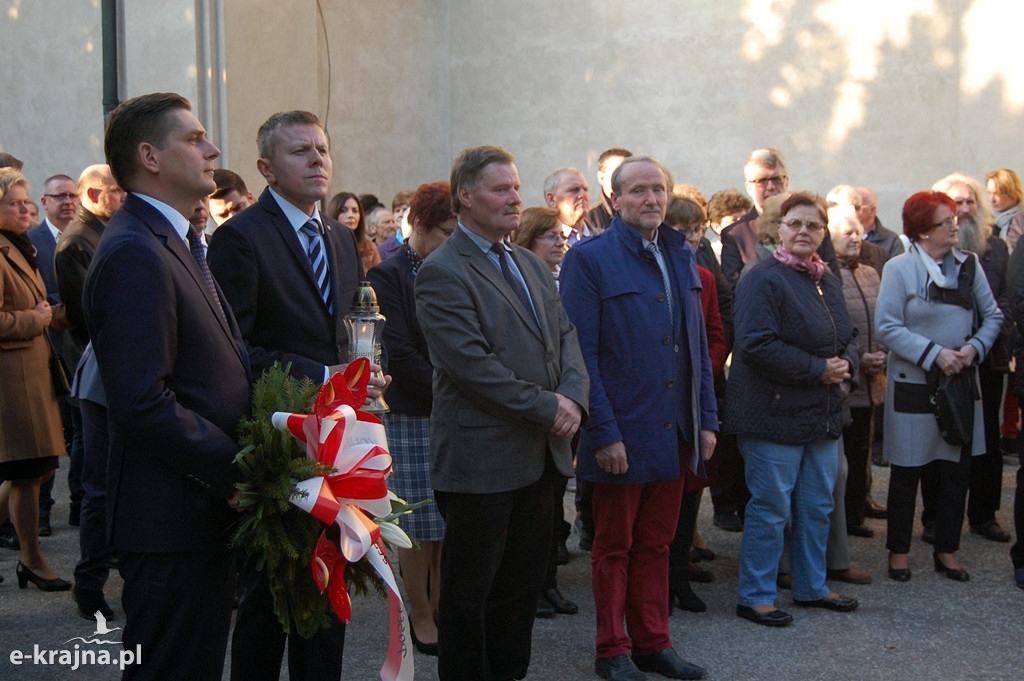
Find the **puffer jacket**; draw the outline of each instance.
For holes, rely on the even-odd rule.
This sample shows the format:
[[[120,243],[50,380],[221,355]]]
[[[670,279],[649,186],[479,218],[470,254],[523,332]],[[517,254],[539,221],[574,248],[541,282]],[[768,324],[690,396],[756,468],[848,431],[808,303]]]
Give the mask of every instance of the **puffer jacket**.
[[[732,368],[727,385],[726,432],[785,445],[804,445],[823,439],[838,439],[842,431],[843,396],[840,385],[822,383],[827,358],[838,356],[848,360],[853,376],[858,372],[860,351],[854,340],[855,330],[846,308],[840,279],[827,269],[819,285],[808,274],[795,271],[772,258],[755,265],[737,286],[734,310],[735,340]]]

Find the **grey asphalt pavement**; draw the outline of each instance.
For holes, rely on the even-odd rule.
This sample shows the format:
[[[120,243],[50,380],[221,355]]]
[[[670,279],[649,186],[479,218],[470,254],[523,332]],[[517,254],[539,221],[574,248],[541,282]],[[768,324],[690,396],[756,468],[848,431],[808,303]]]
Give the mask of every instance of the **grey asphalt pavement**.
[[[866,524],[876,532],[872,539],[850,537],[854,565],[870,571],[875,581],[865,586],[832,583],[835,590],[861,600],[860,610],[850,614],[794,608],[787,592],[782,592],[777,604],[794,615],[796,621],[785,630],[760,627],[735,616],[736,576],[741,536],[712,527],[710,499],[705,495],[698,526],[717,559],[704,564],[717,574],[714,584],[694,584],[695,591],[708,603],[706,614],[674,612],[670,619],[673,640],[679,654],[706,667],[713,681],[760,679],[796,681],[1021,681],[1024,677],[1024,591],[1014,585],[1007,544],[989,541],[965,531],[959,555],[972,581],[958,584],[932,571],[931,547],[916,537],[911,554],[913,579],[904,585],[886,578],[885,521],[869,519]],[[0,649],[0,681],[15,679],[86,681],[120,678],[116,666],[86,666],[73,671],[65,666],[33,664],[32,649],[74,649],[73,637],[91,635],[94,625],[78,617],[68,593],[43,593],[32,587],[18,590],[15,577],[16,552],[0,548]],[[536,621],[534,647],[528,679],[535,681],[578,681],[597,679],[593,672],[594,611],[588,553],[577,550],[575,534],[568,540],[573,560],[558,570],[561,592],[580,605],[580,614]],[[373,596],[355,598],[346,647],[344,680],[376,681],[386,647],[386,602]],[[67,525],[66,460],[55,493],[54,536],[42,540],[45,554],[61,575],[70,579],[78,553],[77,530]],[[1016,465],[1004,468],[1003,500],[996,519],[1012,532],[1011,508]],[[436,680],[436,659],[415,653],[416,680]],[[114,575],[105,591],[119,618],[110,625],[123,625],[119,578]],[[889,469],[875,467],[875,499],[884,501]],[[10,654],[17,649],[28,654],[21,665],[12,664]],[[568,518],[572,500],[566,495]]]

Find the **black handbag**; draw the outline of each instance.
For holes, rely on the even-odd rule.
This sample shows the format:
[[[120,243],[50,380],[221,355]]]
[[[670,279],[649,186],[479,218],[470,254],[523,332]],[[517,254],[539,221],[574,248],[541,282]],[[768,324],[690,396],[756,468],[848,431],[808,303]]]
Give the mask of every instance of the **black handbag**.
[[[940,433],[944,441],[953,446],[961,446],[970,445],[973,439],[974,419],[974,403],[980,396],[976,380],[976,372],[972,366],[952,375],[947,375],[935,366],[926,374],[931,400]]]
[[[58,399],[70,395],[70,390],[71,376],[63,359],[56,351],[49,336],[49,332],[44,330],[43,335],[49,348],[49,368],[53,387],[55,395]]]

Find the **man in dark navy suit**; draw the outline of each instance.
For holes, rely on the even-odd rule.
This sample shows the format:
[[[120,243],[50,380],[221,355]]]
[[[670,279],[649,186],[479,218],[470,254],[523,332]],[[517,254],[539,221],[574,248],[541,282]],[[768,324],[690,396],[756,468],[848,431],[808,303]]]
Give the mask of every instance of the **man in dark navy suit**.
[[[141,649],[141,658],[124,670],[123,679],[220,681],[223,671],[232,604],[230,536],[237,509],[236,425],[248,411],[251,380],[247,352],[227,302],[223,300],[192,237],[188,219],[198,201],[214,190],[213,167],[219,153],[181,95],[161,92],[129,99],[110,113],[105,140],[106,156],[115,180],[128,194],[121,209],[109,220],[89,269],[83,295],[84,312],[107,399],[110,445],[107,510],[109,539],[120,554],[120,572],[124,580],[122,602],[126,617],[122,640],[126,650]]]
[[[269,184],[256,203],[226,222],[213,234],[208,255],[210,266],[237,317],[243,335],[249,345],[254,368],[259,371],[278,361],[291,365],[291,374],[320,382],[348,362],[348,339],[343,320],[350,308],[363,271],[353,232],[318,211],[317,203],[326,197],[331,185],[332,163],[325,131],[316,115],[302,110],[274,114],[261,127],[257,136],[260,156],[256,166]],[[331,626],[308,640],[298,636],[287,637],[275,615],[267,578],[251,566],[243,572],[247,587],[239,605],[232,645],[231,676],[238,681],[277,681],[287,638],[290,676],[294,681],[339,681],[346,628],[333,615]]]
[[[27,235],[37,250],[39,269],[47,291],[47,300],[52,306],[61,302],[54,270],[54,255],[57,242],[75,215],[78,205],[78,192],[74,180],[67,175],[59,174],[46,178],[41,200],[44,216],[41,223],[28,231]],[[69,523],[74,526],[79,525],[80,508],[84,493],[81,481],[82,458],[81,429],[81,418],[77,409],[61,396],[59,403],[66,444],[69,454],[69,468],[68,479],[71,499]],[[43,485],[40,491],[40,536],[49,536],[52,532],[50,520],[50,511],[55,502],[51,495],[55,477],[50,477]],[[60,331],[52,331],[49,336],[57,353],[63,353],[64,334]]]

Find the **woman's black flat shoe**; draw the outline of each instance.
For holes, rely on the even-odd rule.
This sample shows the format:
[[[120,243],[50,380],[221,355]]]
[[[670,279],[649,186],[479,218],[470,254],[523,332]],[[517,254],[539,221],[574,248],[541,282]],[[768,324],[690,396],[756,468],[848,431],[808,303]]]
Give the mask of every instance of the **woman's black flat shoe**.
[[[969,581],[970,577],[966,570],[950,568],[943,563],[938,556],[937,552],[933,552],[933,556],[935,571],[944,574],[949,579],[960,582],[965,582]]]
[[[838,612],[851,612],[855,610],[859,607],[859,602],[855,599],[839,595],[832,598],[827,597],[819,599],[807,601],[803,601],[794,599],[794,603],[799,606],[804,607],[822,608]]]
[[[41,590],[50,592],[59,591],[65,591],[71,589],[71,583],[59,578],[50,579],[46,579],[36,574],[19,561],[16,567],[16,574],[19,588],[23,589],[27,588],[28,581],[34,584]]]
[[[899,582],[908,582],[911,578],[911,572],[909,568],[898,568],[888,567],[888,574],[889,578]]]
[[[892,551],[889,556],[888,574],[889,578],[899,582],[908,582],[911,578],[911,572],[909,567],[905,568],[895,568],[891,566]]]
[[[737,605],[736,610],[737,615],[752,622],[763,625],[773,627],[784,627],[789,625],[793,621],[793,617],[789,614],[781,610],[777,609],[762,613],[749,606]]]

